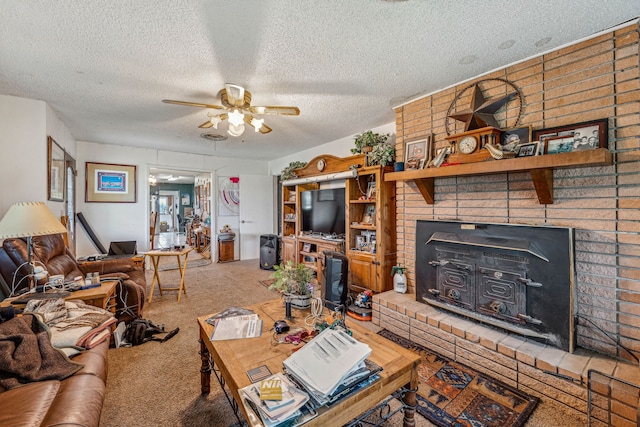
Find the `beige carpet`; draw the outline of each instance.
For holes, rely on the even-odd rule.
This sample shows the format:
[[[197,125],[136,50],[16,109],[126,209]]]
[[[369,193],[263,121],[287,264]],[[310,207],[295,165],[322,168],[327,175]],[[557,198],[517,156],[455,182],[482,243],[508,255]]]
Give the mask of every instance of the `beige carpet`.
[[[233,305],[242,306],[277,298],[277,294],[265,288],[259,281],[268,279],[272,271],[260,269],[257,260],[222,263],[215,263],[197,268],[188,269],[186,273],[187,294],[177,303],[176,291],[165,292],[161,298],[156,288],[152,304],[146,304],[144,317],[158,324],[164,324],[167,330],[179,327],[181,332],[165,343],[149,342],[137,347],[110,349],[108,355],[109,368],[107,388],[100,425],[104,427],[155,426],[201,426],[226,427],[237,426],[237,422],[223,393],[212,375],[210,396],[200,396],[200,360],[196,317],[222,310]],[[541,402],[526,424],[527,427],[577,426],[582,425],[550,404]],[[178,282],[178,270],[162,271],[163,282],[169,284]],[[433,424],[416,414],[417,427],[429,427]],[[387,426],[402,426],[402,415],[398,413]],[[369,322],[361,322],[365,326],[377,332],[377,327]],[[151,273],[147,271],[147,281],[151,282]]]

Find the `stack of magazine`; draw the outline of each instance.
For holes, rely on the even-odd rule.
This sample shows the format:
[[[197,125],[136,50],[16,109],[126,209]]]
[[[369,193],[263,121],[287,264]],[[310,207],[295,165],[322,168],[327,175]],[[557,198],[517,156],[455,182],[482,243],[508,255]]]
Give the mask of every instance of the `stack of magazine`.
[[[245,402],[262,421],[266,427],[272,427],[280,425],[294,426],[304,423],[317,415],[317,413],[309,403],[309,395],[299,388],[294,385],[283,373],[278,373],[264,380],[280,379],[282,387],[282,400],[262,400],[260,396],[260,383],[255,383],[240,389],[240,393]]]
[[[236,307],[231,307],[207,319],[206,322],[214,326],[214,330],[210,338],[211,341],[248,338],[252,338],[261,336],[262,330],[262,321],[257,314],[249,310]]]
[[[318,406],[329,405],[378,379],[378,373],[382,368],[365,359],[372,353],[369,346],[356,340],[342,330],[326,329],[298,351],[294,353],[283,362],[285,372],[289,375],[308,392]]]

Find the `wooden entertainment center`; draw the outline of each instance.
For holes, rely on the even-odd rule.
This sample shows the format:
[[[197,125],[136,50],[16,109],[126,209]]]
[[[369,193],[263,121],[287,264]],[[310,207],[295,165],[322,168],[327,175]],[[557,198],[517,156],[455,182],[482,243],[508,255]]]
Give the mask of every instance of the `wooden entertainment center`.
[[[316,272],[321,282],[324,263],[323,251],[335,251],[345,253],[349,261],[349,275],[348,282],[350,289],[357,291],[370,290],[376,293],[393,289],[391,271],[396,262],[395,182],[384,181],[384,174],[391,171],[392,167],[366,166],[364,154],[342,158],[326,155],[319,156],[311,160],[305,167],[296,170],[297,179],[293,185],[285,181],[282,188],[282,262],[291,261],[295,264],[304,263]],[[345,239],[306,233],[302,228],[301,192],[320,189],[320,181],[336,181],[345,180]],[[333,176],[345,173],[349,176],[333,179]],[[347,173],[355,170],[351,176]]]

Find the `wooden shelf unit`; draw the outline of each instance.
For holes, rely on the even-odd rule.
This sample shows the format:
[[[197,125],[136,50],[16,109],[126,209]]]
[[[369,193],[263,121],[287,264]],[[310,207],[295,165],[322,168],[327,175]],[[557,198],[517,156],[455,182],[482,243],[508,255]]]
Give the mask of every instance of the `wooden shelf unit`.
[[[299,236],[297,239],[297,263],[303,263],[316,272],[316,276],[318,283],[322,283],[322,274],[324,267],[324,251],[332,251],[344,253],[344,242],[331,241],[311,236]],[[305,244],[309,245],[310,249],[308,252],[303,250]],[[309,259],[311,261],[306,261],[305,259]]]
[[[298,262],[297,251],[297,237],[300,232],[300,228],[302,221],[300,203],[300,192],[319,188],[318,183],[307,183],[309,184],[289,185],[283,185],[282,190],[282,220],[281,258],[283,262],[291,260],[294,264]]]
[[[599,149],[537,156],[488,161],[476,163],[442,166],[438,168],[432,168],[391,173],[385,174],[384,181],[414,181],[418,189],[428,204],[434,204],[434,178],[505,173],[512,172],[530,172],[537,195],[540,204],[553,204],[553,169],[601,166],[613,164],[613,155],[608,149],[600,148]]]
[[[358,169],[358,176],[346,180],[346,253],[349,260],[349,285],[351,289],[360,291],[368,289],[376,293],[392,289],[391,269],[396,261],[395,182],[383,180],[386,173],[393,170],[389,167],[371,166]],[[375,252],[358,250],[357,243],[358,235],[362,236],[362,232],[375,233]],[[376,188],[374,196],[370,199],[365,199],[369,182],[375,182]],[[372,224],[362,224],[368,210],[373,208]]]

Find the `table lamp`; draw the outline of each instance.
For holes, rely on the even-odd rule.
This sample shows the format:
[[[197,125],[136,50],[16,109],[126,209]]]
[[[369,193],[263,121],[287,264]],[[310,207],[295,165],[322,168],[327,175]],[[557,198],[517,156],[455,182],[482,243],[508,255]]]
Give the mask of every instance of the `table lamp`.
[[[33,277],[34,267],[31,262],[32,242],[32,237],[36,236],[66,233],[67,231],[66,227],[57,219],[44,202],[19,202],[11,206],[0,222],[0,239],[27,237],[28,260],[29,276],[29,286],[30,290],[34,286]]]

